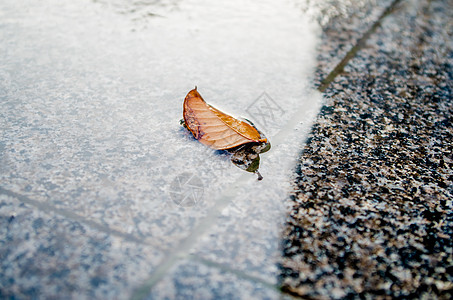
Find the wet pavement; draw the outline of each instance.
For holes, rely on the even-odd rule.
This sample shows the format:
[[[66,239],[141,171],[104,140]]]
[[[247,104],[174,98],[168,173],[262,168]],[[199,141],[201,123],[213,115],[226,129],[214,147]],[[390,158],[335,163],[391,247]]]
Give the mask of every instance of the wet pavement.
[[[96,1],[58,2],[48,0],[38,4],[27,1],[6,1],[0,4],[0,99],[1,103],[0,178],[0,298],[155,299],[249,299],[374,297],[451,297],[452,235],[451,108],[452,46],[451,3],[447,1],[336,1],[332,3],[296,1],[277,7],[270,1],[228,2],[212,5],[200,0],[161,2]],[[248,117],[269,136],[273,149],[261,157],[262,182],[231,164],[227,155],[210,150],[195,141],[179,126],[184,96],[195,84],[207,102],[236,116]],[[324,93],[324,106],[317,118],[322,99],[317,87]]]
[[[452,3],[447,1],[398,1],[383,16],[375,30],[360,45],[356,53],[325,89],[326,103],[316,121],[297,168],[296,190],[289,204],[290,209],[283,241],[282,282],[283,290],[292,295],[305,298],[329,298],[392,299],[397,298],[452,299],[453,246],[451,237],[453,233],[453,200],[452,143],[453,137],[452,68],[453,56]],[[340,24],[334,24],[337,32]]]
[[[290,3],[275,8],[270,1],[233,1],[214,3],[203,0],[174,1],[167,5],[154,1],[148,3],[124,1],[14,1],[1,2],[0,34],[1,164],[0,170],[1,258],[1,296],[21,298],[98,298],[139,299],[183,295],[197,297],[199,288],[219,297],[247,297],[241,292],[255,286],[264,295],[280,295],[277,287],[280,229],[284,221],[284,201],[288,194],[291,173],[302,142],[294,143],[308,134],[311,122],[319,110],[322,96],[309,83],[315,67],[319,26]],[[271,139],[272,150],[261,156],[260,172],[265,177],[259,183],[255,174],[245,172],[231,163],[228,154],[211,150],[194,139],[180,124],[184,96],[195,86],[208,103],[234,116],[250,119]]]

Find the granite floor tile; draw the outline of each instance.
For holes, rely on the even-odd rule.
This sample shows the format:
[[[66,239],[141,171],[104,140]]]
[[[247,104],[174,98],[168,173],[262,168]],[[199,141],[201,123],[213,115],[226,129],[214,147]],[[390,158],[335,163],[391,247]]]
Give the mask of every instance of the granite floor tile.
[[[452,60],[453,56],[452,31],[453,8],[451,1],[404,1],[399,9],[385,19],[363,48],[326,91],[327,103],[318,118],[300,160],[296,184],[298,191],[294,196],[283,241],[282,284],[287,292],[304,297],[325,298],[360,298],[387,299],[394,298],[451,299],[452,291],[453,246],[451,237],[453,233],[452,200],[453,196],[452,149],[453,131],[451,118],[453,114],[452,97]]]
[[[247,198],[237,198],[225,208],[216,220],[201,238],[193,250],[192,253],[203,258],[241,271],[266,281],[273,284],[277,284],[278,270],[277,264],[279,260],[279,242],[280,230],[284,219],[282,213],[285,209],[278,203],[273,203],[262,198]],[[279,197],[273,197],[266,195],[270,199],[278,199],[282,201]]]
[[[278,245],[277,225],[284,217],[275,218],[290,185],[288,181],[294,159],[300,148],[298,141],[308,132],[311,121],[319,109],[320,95],[312,90],[309,79],[314,69],[318,26],[290,3],[276,4],[272,1],[220,1],[173,1],[167,6],[158,1],[134,1],[6,0],[0,2],[0,171],[0,194],[9,199],[15,199],[27,208],[32,224],[37,217],[43,218],[45,231],[31,243],[30,256],[45,238],[55,239],[50,229],[65,230],[66,222],[79,224],[82,229],[62,241],[70,247],[51,246],[60,262],[66,259],[75,287],[68,287],[64,280],[58,286],[58,279],[46,270],[55,264],[51,258],[43,257],[38,276],[30,276],[35,294],[28,290],[27,276],[18,274],[28,268],[27,264],[11,267],[16,271],[5,281],[18,280],[17,285],[0,286],[7,296],[40,295],[52,298],[60,288],[68,297],[105,298],[125,298],[136,283],[140,286],[155,275],[168,273],[167,263],[183,252],[193,250],[203,233],[213,237],[197,249],[201,259],[224,256],[222,263],[267,279],[276,275],[274,256]],[[272,150],[262,157],[261,171],[265,179],[258,183],[255,174],[246,173],[230,163],[228,155],[216,152],[197,142],[180,124],[183,96],[196,85],[209,103],[235,116],[257,120],[272,142]],[[91,269],[85,275],[76,262],[106,256],[108,262],[86,263],[95,268],[102,263],[100,279],[93,279],[94,285],[90,287]],[[137,268],[137,276],[116,276],[116,259],[123,260],[124,273]],[[86,244],[102,235],[101,250]],[[27,228],[14,227],[14,236],[27,233]],[[240,249],[229,254],[222,247]],[[15,256],[8,256],[4,264],[14,261]],[[182,199],[191,199],[188,205],[181,205]],[[143,256],[142,261],[127,256]],[[3,245],[8,252],[9,242]]]
[[[329,74],[362,37],[395,1],[387,0],[383,1],[373,0],[350,0],[346,1],[318,1],[314,3],[311,1],[302,1],[301,8],[309,13],[313,12],[322,28],[321,39],[318,48],[318,53],[317,66],[314,79],[314,82],[317,86]]]
[[[170,5],[100,1],[73,4],[69,1],[57,7],[50,1],[19,11],[14,1],[6,1],[0,36],[4,41],[0,73],[0,125],[2,129],[0,143],[0,253],[2,268],[0,297],[29,298],[125,298],[143,295],[151,299],[197,298],[210,299],[268,299],[287,298],[276,289],[279,225],[283,222],[282,203],[291,187],[284,184],[290,177],[291,159],[299,149],[296,143],[306,131],[319,102],[299,77],[311,74],[316,28],[289,9],[271,15],[286,19],[277,30],[283,41],[251,55],[262,72],[245,68],[239,73],[236,59],[224,59],[221,81],[217,77],[218,70],[204,60],[181,54],[181,35],[187,28],[167,32],[173,39],[163,41],[157,27],[179,29],[158,16],[200,4],[172,1]],[[319,83],[390,7],[394,8],[364,48],[327,90],[328,102],[320,116],[299,164],[291,211],[283,239],[284,258],[281,265],[283,288],[292,295],[317,298],[368,297],[451,297],[452,236],[452,151],[451,104],[452,60],[451,3],[447,1],[399,1],[354,0],[326,2],[296,1],[299,8],[314,10],[323,31],[315,83]],[[240,175],[226,156],[198,147],[179,126],[181,97],[189,79],[206,83],[207,91],[244,108],[267,87],[281,106],[279,112],[294,113],[297,106],[308,108],[286,124],[289,114],[277,116],[275,147],[262,164],[263,181],[259,184]],[[180,176],[191,176],[195,203],[183,207],[174,197],[183,193]],[[309,38],[287,48],[281,48],[303,35],[293,35],[295,26]],[[254,37],[256,46],[271,35],[260,29]],[[199,27],[189,28],[189,36],[206,28],[203,17]],[[273,53],[283,61],[263,65]],[[235,89],[242,90],[243,99],[233,102]],[[149,279],[159,279],[149,294]],[[275,81],[276,67],[286,66],[279,74]]]
[[[144,5],[117,1],[110,6],[108,1],[84,1],[79,5],[69,0],[54,6],[54,0],[35,3],[25,0],[1,3],[1,9],[8,17],[0,21],[1,54],[0,95],[2,108],[0,112],[1,139],[0,154],[0,180],[2,188],[50,205],[62,211],[72,212],[75,218],[82,217],[89,222],[142,239],[159,249],[171,249],[189,235],[215,204],[216,196],[238,179],[243,172],[231,164],[227,155],[220,155],[198,143],[178,124],[182,114],[182,102],[187,91],[197,84],[201,93],[206,91],[209,103],[215,100],[240,112],[236,116],[244,115],[247,109],[265,89],[271,95],[279,93],[275,100],[286,115],[272,114],[273,129],[277,132],[296,104],[318,102],[319,97],[305,97],[305,75],[310,76],[314,63],[316,35],[299,11],[283,5],[281,13],[274,13],[276,8],[268,7],[281,26],[268,25],[268,15],[260,15],[252,3],[247,7],[256,22],[271,27],[265,31],[259,26],[254,26],[253,42],[241,57],[251,57],[250,63],[259,64],[259,81],[255,70],[248,64],[249,75],[244,74],[242,60],[227,58],[237,52],[227,50],[224,43],[218,41],[220,31],[230,37],[227,27],[217,24],[215,15],[219,10],[236,11],[232,2],[225,2],[226,7],[208,6],[195,1],[184,2],[185,7],[175,10],[168,8],[167,17],[134,22],[135,13],[127,14],[123,11],[140,11],[147,14],[155,8],[160,12],[162,5],[151,3]],[[203,187],[202,203],[194,207],[180,207],[173,198],[178,176],[184,173],[196,174]],[[267,46],[267,51],[254,51],[252,47],[264,42],[268,46],[269,30],[276,30],[275,37],[292,43],[275,43],[274,50]],[[191,44],[194,34],[202,40],[193,44],[201,47],[199,51],[185,51],[182,45]],[[219,73],[213,66],[218,64],[219,52],[224,53],[223,71]],[[188,21],[194,12],[208,18],[196,18],[199,24]],[[282,68],[278,82],[274,76],[276,68]],[[257,55],[271,55],[273,59],[258,59]],[[208,32],[197,35],[199,27]],[[210,57],[215,63],[197,57]],[[201,43],[209,45],[207,53]],[[154,25],[140,27],[149,21]],[[210,20],[213,27],[203,25]],[[251,39],[238,36],[239,41]],[[203,5],[203,10],[191,9]],[[233,95],[240,89],[241,96]],[[274,64],[261,64],[271,60]],[[288,29],[299,28],[297,32]]]
[[[268,285],[248,279],[245,279],[239,275],[216,268],[210,267],[197,261],[183,260],[174,267],[152,290],[146,299],[288,299],[281,295],[277,287]]]
[[[129,297],[133,289],[141,283],[162,257],[162,253],[152,249],[149,245],[129,241],[92,229],[80,222],[65,218],[50,211],[41,211],[10,196],[2,194],[0,198],[0,282],[0,298],[8,299],[125,299]]]

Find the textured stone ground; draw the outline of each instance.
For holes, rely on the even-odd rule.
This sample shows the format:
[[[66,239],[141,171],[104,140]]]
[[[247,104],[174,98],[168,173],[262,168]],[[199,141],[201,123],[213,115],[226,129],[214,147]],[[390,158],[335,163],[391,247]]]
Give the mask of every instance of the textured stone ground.
[[[310,3],[310,5],[319,6],[321,11],[323,11],[322,15],[327,14],[328,18],[328,22],[323,22],[323,20],[318,20],[322,28],[322,40],[318,49],[318,65],[315,76],[315,84],[319,84],[341,61],[353,47],[391,5],[392,1],[388,0],[352,0],[348,1],[339,1]]]
[[[353,58],[325,89],[326,104],[318,118],[299,163],[292,197],[288,201],[288,217],[282,240],[283,259],[279,269],[269,260],[277,249],[278,230],[274,225],[281,211],[281,203],[275,203],[278,195],[264,194],[270,201],[237,198],[233,201],[220,201],[214,206],[204,205],[188,210],[152,200],[166,193],[164,182],[156,192],[147,184],[157,174],[152,168],[165,149],[153,156],[141,157],[142,150],[150,148],[154,129],[141,126],[151,120],[147,103],[134,100],[142,112],[133,121],[123,116],[129,102],[114,105],[106,100],[118,96],[107,79],[97,88],[84,89],[82,83],[68,79],[58,88],[73,97],[92,100],[81,106],[76,102],[61,101],[49,108],[46,97],[36,97],[25,106],[0,88],[0,98],[9,100],[7,117],[0,119],[0,127],[9,129],[14,116],[29,112],[33,116],[24,130],[21,117],[12,127],[19,130],[0,132],[6,141],[20,141],[14,146],[0,142],[0,215],[0,299],[61,299],[177,299],[182,298],[209,299],[373,298],[451,298],[453,265],[452,250],[452,123],[452,2],[444,0],[395,1],[353,0],[316,2],[306,0],[306,8],[327,13],[320,20],[323,32],[315,84],[320,84],[345,56]],[[44,81],[33,85],[16,85],[12,92],[24,96],[46,86]],[[11,86],[15,81],[10,78],[0,67],[0,85]],[[123,122],[106,133],[105,124],[114,122],[116,116]],[[105,90],[101,103],[94,101],[91,92]],[[146,2],[134,15],[149,15]],[[72,123],[60,122],[65,114],[79,121]],[[107,120],[95,115],[104,109],[109,112]],[[357,49],[364,35],[368,37],[365,48]],[[280,270],[283,295],[275,280]],[[75,70],[61,63],[65,75]],[[84,128],[84,119],[92,119],[94,125]],[[105,78],[100,69],[89,76]],[[25,69],[23,78],[25,83],[32,70]],[[34,44],[25,51],[39,52]],[[120,0],[114,10],[124,11]],[[39,128],[44,119],[49,128]],[[121,127],[126,130],[120,136],[116,130]],[[85,131],[99,134],[88,134],[76,139]],[[48,69],[59,73],[51,63]],[[132,90],[125,90],[128,99]]]
[[[452,150],[453,131],[452,120],[453,6],[451,1],[402,1],[369,38],[366,44],[327,88],[325,95],[327,101],[313,128],[297,169],[298,177],[292,199],[283,241],[282,284],[285,291],[293,295],[308,298],[396,298],[451,299],[453,286],[453,261],[452,248],[453,220],[452,203],[453,193]]]
[[[0,299],[104,299],[127,299],[130,281],[145,280],[151,265],[155,264],[163,257],[159,252],[146,245],[119,237],[94,229],[79,221],[64,217],[50,210],[38,210],[25,199],[3,194],[0,197],[0,249]]]

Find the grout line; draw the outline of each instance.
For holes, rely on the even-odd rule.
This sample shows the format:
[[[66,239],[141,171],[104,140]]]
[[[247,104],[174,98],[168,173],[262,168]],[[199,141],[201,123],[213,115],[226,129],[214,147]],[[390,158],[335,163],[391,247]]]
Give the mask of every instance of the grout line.
[[[248,176],[251,174],[242,174],[230,187],[226,189],[224,193],[220,195],[219,199],[211,209],[207,213],[207,217],[200,221],[188,236],[182,240],[174,250],[168,252],[166,257],[156,267],[149,278],[138,288],[133,293],[131,299],[137,300],[145,299],[151,290],[180,259],[186,257],[188,252],[197,242],[199,237],[212,227],[215,220],[224,208],[232,201],[239,191],[237,188],[240,183],[244,183],[252,180],[256,180],[255,177]]]
[[[395,11],[396,7],[402,0],[394,0],[379,17],[377,21],[368,29],[356,43],[347,53],[341,61],[321,82],[317,91],[324,92],[337,76],[342,73],[344,68],[348,63],[352,59],[356,56],[357,52],[361,50],[365,46],[368,39],[376,30],[380,25],[383,19]]]
[[[0,186],[0,195],[6,195],[17,199],[22,202],[30,205],[35,207],[41,211],[45,213],[52,212],[69,219],[74,220],[87,225],[92,228],[105,233],[115,236],[119,237],[125,240],[141,244],[148,244],[141,239],[140,239],[132,235],[115,230],[110,228],[106,226],[85,218],[71,211],[57,208],[47,203],[31,199],[28,197],[6,189]]]
[[[250,275],[240,270],[229,267],[227,265],[219,263],[213,261],[199,256],[195,254],[188,256],[195,261],[200,262],[206,266],[220,270],[235,275],[240,278],[256,283],[260,283],[267,288],[280,292],[281,292],[280,288],[278,284],[273,284],[256,276]]]

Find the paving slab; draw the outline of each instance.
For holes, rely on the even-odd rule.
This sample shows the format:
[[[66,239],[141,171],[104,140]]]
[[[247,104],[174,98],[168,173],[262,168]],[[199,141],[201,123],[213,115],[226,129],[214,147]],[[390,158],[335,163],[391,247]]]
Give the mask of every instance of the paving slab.
[[[12,196],[2,194],[0,198],[0,263],[2,272],[0,272],[0,299],[38,299],[42,298],[51,299],[65,298],[90,299],[124,299],[145,279],[153,268],[162,258],[163,254],[142,243],[128,241],[104,232],[93,229],[83,223],[66,218],[51,211],[45,212]]]
[[[289,195],[294,158],[319,108],[320,98],[311,85],[319,27],[306,19],[309,9],[323,29],[315,83],[319,82],[335,67],[394,1],[344,1],[333,3],[298,1],[276,7],[272,1],[248,2],[238,10],[234,1],[211,6],[202,1],[134,2],[120,0],[82,1],[5,1],[0,5],[2,49],[0,60],[0,129],[0,208],[2,228],[1,258],[6,272],[0,276],[1,297],[57,297],[63,293],[70,298],[170,298],[286,298],[277,291],[280,227],[284,220],[284,200]],[[450,34],[447,25],[440,37],[426,31],[448,23],[447,12],[437,13],[447,2],[433,1],[424,14],[416,1],[395,8],[402,18],[395,17],[369,45],[378,45],[357,58],[326,94],[329,102],[315,127],[308,148],[324,135],[329,122],[341,120],[334,139],[311,151],[313,155],[328,155],[330,147],[347,144],[354,150],[325,157],[327,169],[336,168],[338,160],[346,156],[357,164],[365,153],[356,143],[360,135],[344,124],[348,118],[365,120],[362,125],[379,127],[365,143],[385,144],[401,130],[395,118],[405,120],[405,111],[376,120],[367,115],[370,104],[365,101],[371,94],[388,93],[398,111],[403,99],[421,99],[415,87],[421,85],[440,107],[418,108],[414,111],[436,125],[450,125],[448,117],[438,117],[448,106],[442,100],[451,90],[444,77],[451,79],[451,65],[441,59],[451,57],[451,45],[438,42]],[[436,157],[423,165],[428,169],[432,182],[417,185],[416,193],[420,203],[405,202],[409,196],[394,195],[414,184],[390,167],[404,156],[372,170],[379,184],[362,182],[366,189],[355,186],[361,177],[348,165],[339,181],[329,180],[335,192],[328,194],[322,182],[329,172],[325,171],[311,192],[301,184],[319,170],[312,171],[320,159],[302,159],[301,171],[308,172],[295,189],[303,190],[292,199],[299,203],[319,196],[336,199],[341,205],[328,210],[331,215],[345,210],[365,224],[343,231],[343,245],[350,245],[350,234],[367,234],[368,216],[384,224],[383,211],[392,217],[381,238],[373,235],[372,245],[384,243],[394,227],[402,235],[415,230],[422,242],[407,242],[414,248],[434,242],[439,261],[430,252],[420,254],[428,266],[427,295],[449,295],[444,290],[450,288],[440,274],[451,265],[451,245],[445,239],[450,224],[443,215],[450,195],[437,188],[451,185],[451,178],[433,164],[448,165],[452,159]],[[181,115],[181,100],[196,81],[202,94],[239,117],[243,114],[262,125],[274,145],[261,164],[265,179],[258,185],[252,174],[244,174],[229,162],[228,156],[211,151],[195,142],[177,123]],[[318,281],[315,289],[310,284],[316,277],[308,271],[315,264],[300,263],[304,253],[321,249],[308,259],[322,260],[322,272],[315,268],[316,275],[337,271],[334,264],[327,264],[319,239],[307,239],[312,250],[301,250],[300,234],[307,222],[304,204],[294,211],[284,239],[283,286],[294,296],[335,297],[359,294],[364,279],[345,270],[341,286],[334,275]],[[377,278],[403,278],[406,290],[391,286],[396,295],[405,295],[419,281],[411,280],[405,264],[379,273]],[[402,248],[398,237],[389,252],[376,250],[385,262],[414,254],[410,247]],[[363,201],[364,209],[356,209],[360,191],[365,197],[374,191],[393,195]],[[415,53],[408,64],[394,63],[401,53],[398,43]],[[379,83],[379,76],[388,65],[389,54],[393,58],[390,79]],[[413,75],[411,86],[394,87],[391,80]],[[391,147],[403,147],[400,142],[369,153],[382,159]],[[432,57],[431,49],[437,50],[432,70],[420,70],[431,65],[417,58]],[[353,248],[359,253],[370,254],[365,238]],[[392,108],[373,103],[373,114],[382,115]],[[323,229],[334,223],[313,217],[312,221]],[[187,192],[193,193],[187,206],[177,201]],[[417,138],[431,141],[428,147],[443,151],[428,135]],[[407,28],[406,19],[411,21],[411,29],[398,34],[393,28]],[[319,211],[307,204],[315,216],[324,214],[325,202]],[[436,129],[441,140],[451,138],[446,132]],[[413,217],[410,204],[422,212]],[[444,220],[429,227],[430,218]],[[192,189],[180,184],[187,178]],[[427,126],[416,123],[411,130]],[[437,84],[427,87],[434,77]],[[354,267],[363,261],[353,259]],[[401,214],[401,206],[410,211]],[[416,44],[410,37],[419,36]]]
[[[317,120],[300,160],[298,171],[299,176],[295,184],[297,191],[293,197],[283,241],[282,283],[284,290],[294,295],[311,298],[371,298],[375,299],[406,298],[451,299],[452,291],[453,244],[451,238],[453,231],[452,200],[453,196],[452,125],[452,63],[453,55],[452,32],[452,2],[440,1],[403,1],[394,12],[385,18],[363,47],[326,90],[327,102]]]
[[[146,299],[286,299],[290,299],[289,297],[281,296],[280,292],[277,288],[258,282],[249,279],[245,279],[232,273],[217,268],[213,268],[192,260],[184,260],[177,264],[153,290]]]
[[[396,1],[386,0],[382,1],[372,0],[348,0],[344,1],[300,1],[299,4],[302,10],[316,19],[322,29],[318,49],[317,66],[314,78],[314,84],[319,85],[329,74],[355,46],[363,36],[379,19],[389,8]]]
[[[14,198],[36,214],[48,213],[64,222],[75,222],[121,244],[139,245],[151,258],[144,257],[137,277],[121,277],[122,285],[110,280],[83,293],[94,298],[111,298],[102,291],[110,289],[121,298],[130,296],[131,287],[142,281],[137,290],[149,290],[156,275],[162,280],[182,254],[192,253],[205,260],[219,261],[245,273],[250,272],[264,281],[274,283],[277,273],[275,261],[279,240],[278,228],[284,218],[283,200],[288,195],[289,181],[296,156],[320,106],[320,93],[313,90],[310,79],[314,69],[319,26],[289,3],[276,6],[273,1],[227,1],[215,3],[204,0],[173,1],[167,6],[155,1],[135,2],[119,0],[103,1],[7,0],[0,3],[0,188],[0,195]],[[183,98],[195,85],[207,102],[235,116],[251,119],[271,140],[272,150],[261,157],[262,181],[231,164],[228,154],[209,149],[197,141],[180,124]],[[41,288],[35,292],[22,285],[6,290],[8,295],[47,296],[45,288],[65,290],[65,281],[59,288],[57,278],[49,284],[45,271],[40,279]],[[101,247],[94,255],[108,256],[110,249]],[[19,273],[12,277],[19,282],[28,278]],[[85,278],[75,267],[71,276]],[[85,247],[77,244],[71,248],[76,253]],[[106,264],[104,273],[114,266]],[[41,247],[37,241],[30,246]],[[9,284],[1,281],[0,288]]]
[[[251,195],[244,198],[235,199],[227,206],[223,210],[212,226],[199,241],[191,253],[207,260],[238,270],[262,280],[270,284],[276,285],[279,271],[277,265],[280,253],[279,240],[284,219],[283,213],[285,209],[282,205],[285,194],[283,190],[280,195],[267,193],[262,196]],[[273,199],[273,201],[266,201],[266,198]],[[257,189],[254,193],[260,193]]]

